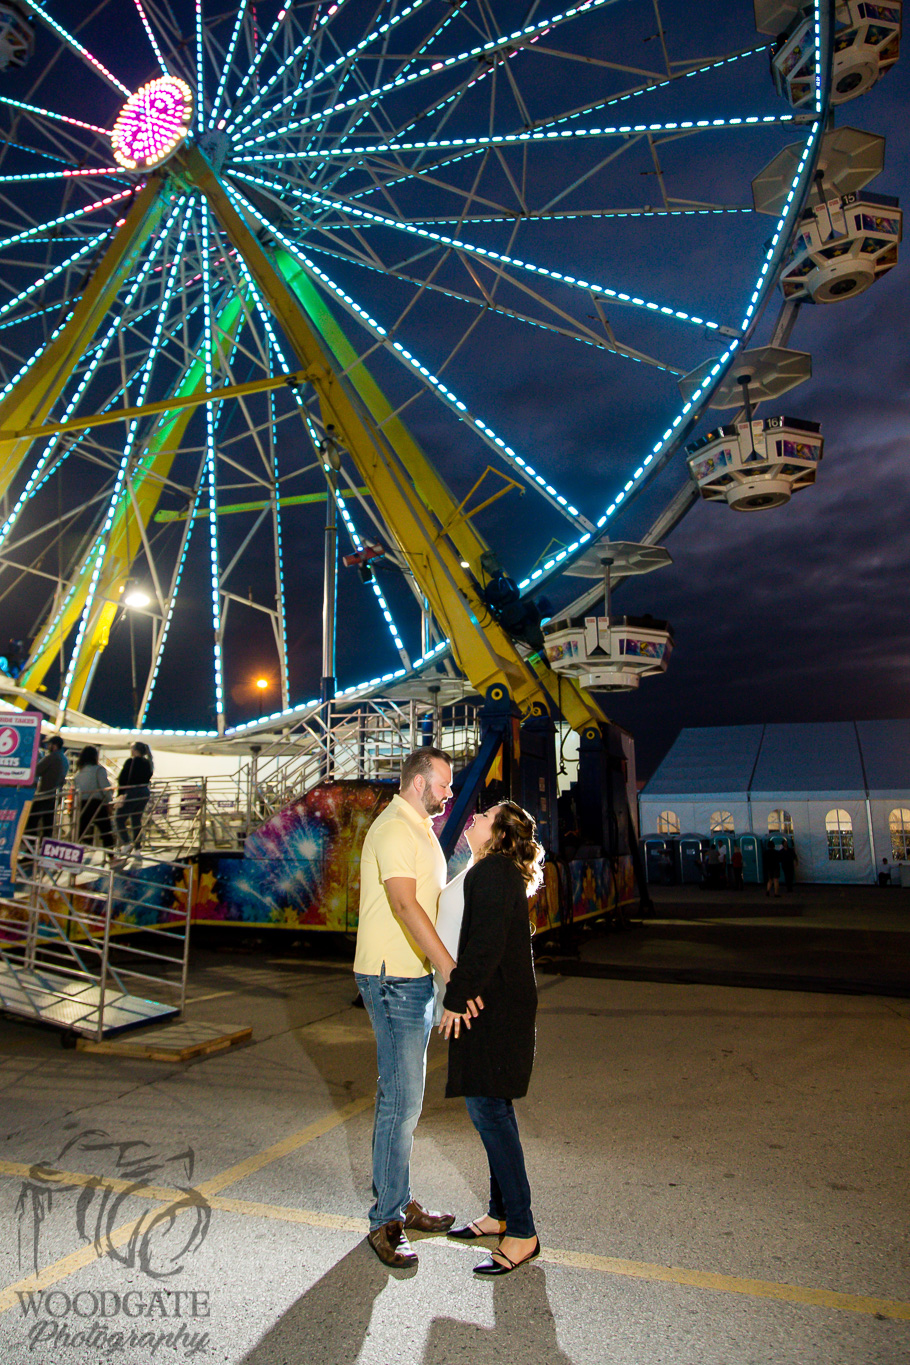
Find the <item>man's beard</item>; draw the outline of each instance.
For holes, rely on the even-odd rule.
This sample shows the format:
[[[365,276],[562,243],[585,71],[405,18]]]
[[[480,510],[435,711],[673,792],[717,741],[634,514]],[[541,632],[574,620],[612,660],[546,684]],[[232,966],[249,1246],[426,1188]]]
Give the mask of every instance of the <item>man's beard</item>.
[[[447,798],[440,801],[429,791],[425,791],[422,801],[425,810],[428,815],[434,816],[440,813],[444,810],[447,803]]]

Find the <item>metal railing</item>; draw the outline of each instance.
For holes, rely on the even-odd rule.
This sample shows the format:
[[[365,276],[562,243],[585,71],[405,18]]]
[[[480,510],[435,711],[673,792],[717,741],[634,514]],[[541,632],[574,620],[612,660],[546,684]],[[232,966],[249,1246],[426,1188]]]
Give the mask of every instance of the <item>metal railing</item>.
[[[100,1041],[107,1034],[181,1013],[185,1006],[194,867],[145,859],[134,870],[86,863],[77,868],[63,868],[54,860],[40,857],[40,840],[26,835],[20,851],[16,898],[0,897],[0,1005],[4,1010]],[[183,883],[175,894],[175,877]]]
[[[247,836],[323,780],[375,780],[396,778],[406,755],[426,741],[450,751],[457,768],[467,765],[479,746],[478,706],[460,702],[439,713],[427,712],[425,704],[372,700],[351,711],[330,705],[263,747],[252,746],[252,754],[232,775],[188,777],[150,783],[150,800],[142,813],[140,848],[178,859],[207,851],[229,851],[241,849]],[[69,786],[59,797],[52,830],[53,836],[78,843],[78,795]]]

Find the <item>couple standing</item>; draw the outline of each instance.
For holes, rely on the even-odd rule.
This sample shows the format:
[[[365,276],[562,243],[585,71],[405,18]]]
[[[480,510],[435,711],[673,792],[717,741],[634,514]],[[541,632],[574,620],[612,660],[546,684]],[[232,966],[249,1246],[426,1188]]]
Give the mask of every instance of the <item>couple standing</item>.
[[[432,828],[432,817],[442,812],[452,795],[452,765],[446,752],[428,746],[411,754],[402,765],[399,791],[369,829],[362,849],[360,913],[354,971],[376,1037],[379,1074],[373,1135],[373,1194],[368,1241],[380,1260],[392,1267],[416,1267],[417,1261],[406,1231],[443,1232],[466,1242],[490,1235],[500,1238],[497,1248],[473,1269],[480,1275],[504,1275],[540,1253],[531,1211],[530,1192],[512,1101],[526,1094],[533,1063],[537,1000],[527,899],[540,882],[543,850],[536,841],[533,817],[509,800],[475,817],[468,834],[475,864],[446,887],[446,860]],[[450,1042],[446,1097],[464,1096],[470,1117],[486,1149],[490,1170],[489,1213],[453,1231],[454,1215],[427,1211],[411,1195],[409,1166],[413,1134],[423,1103],[427,1047],[434,1020],[433,968],[442,1005],[440,1031]]]

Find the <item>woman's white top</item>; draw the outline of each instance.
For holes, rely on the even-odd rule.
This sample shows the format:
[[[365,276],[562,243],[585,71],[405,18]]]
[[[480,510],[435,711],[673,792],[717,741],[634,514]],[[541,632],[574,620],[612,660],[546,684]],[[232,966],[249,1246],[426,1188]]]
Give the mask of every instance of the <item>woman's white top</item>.
[[[465,875],[473,864],[473,860],[444,887],[439,897],[436,925],[436,930],[445,947],[453,958],[457,958],[457,954],[464,910],[464,891],[463,886]],[[445,991],[445,983],[438,971],[434,971],[435,1013],[435,1024],[440,1022],[443,1010],[442,1002]]]

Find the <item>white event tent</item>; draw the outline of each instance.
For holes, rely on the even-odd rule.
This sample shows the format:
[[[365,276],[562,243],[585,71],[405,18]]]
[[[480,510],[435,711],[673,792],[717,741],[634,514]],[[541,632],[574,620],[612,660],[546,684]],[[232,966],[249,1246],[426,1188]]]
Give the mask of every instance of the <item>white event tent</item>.
[[[910,861],[910,720],[875,720],[851,722],[762,724],[684,729],[640,795],[640,827],[643,835],[681,833],[792,834],[799,861],[797,875],[800,881],[873,883],[885,857],[889,864]]]

